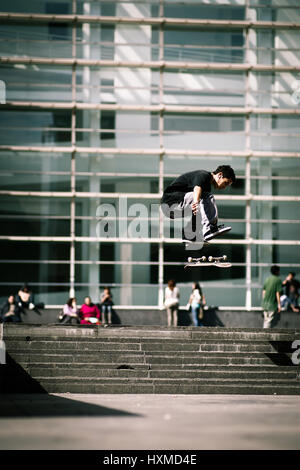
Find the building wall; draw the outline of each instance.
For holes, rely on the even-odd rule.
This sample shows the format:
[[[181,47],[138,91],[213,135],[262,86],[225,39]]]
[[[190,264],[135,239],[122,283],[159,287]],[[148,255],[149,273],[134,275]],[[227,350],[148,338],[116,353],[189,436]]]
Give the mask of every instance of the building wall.
[[[300,94],[300,6],[296,0],[159,1],[40,1],[2,0],[0,19],[0,78],[6,87],[6,103],[0,104],[0,170],[1,270],[0,297],[2,301],[25,281],[31,285],[38,299],[48,305],[59,305],[75,294],[80,304],[87,294],[96,302],[105,284],[111,286],[116,305],[162,306],[164,284],[173,277],[180,287],[182,305],[187,302],[193,281],[200,281],[210,305],[252,307],[260,306],[261,288],[272,264],[280,264],[282,279],[290,270],[299,271],[300,171],[299,134]],[[204,254],[227,255],[234,265],[229,269],[183,270],[188,254],[180,244],[181,222],[171,224],[160,215],[158,206],[162,190],[179,174],[200,168],[212,171],[220,164],[230,164],[239,178],[235,186],[217,194],[220,222],[232,225],[232,231],[205,250]],[[22,18],[19,13],[36,15]]]

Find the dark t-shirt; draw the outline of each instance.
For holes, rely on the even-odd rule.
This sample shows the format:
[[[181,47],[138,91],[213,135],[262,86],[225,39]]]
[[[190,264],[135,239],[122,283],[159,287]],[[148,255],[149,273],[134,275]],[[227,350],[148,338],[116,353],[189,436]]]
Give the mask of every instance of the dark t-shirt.
[[[296,279],[292,279],[291,281],[287,281],[285,285],[282,287],[285,287],[285,293],[288,297],[290,293],[290,289],[292,285],[294,287],[294,291],[295,295],[298,295],[298,291],[300,287],[300,282]]]
[[[182,175],[175,179],[165,190],[162,197],[161,202],[163,204],[167,204],[170,206],[182,202],[186,193],[193,191],[195,186],[200,186],[202,189],[202,193],[211,192],[211,172],[203,170],[197,170],[195,171],[189,172]]]

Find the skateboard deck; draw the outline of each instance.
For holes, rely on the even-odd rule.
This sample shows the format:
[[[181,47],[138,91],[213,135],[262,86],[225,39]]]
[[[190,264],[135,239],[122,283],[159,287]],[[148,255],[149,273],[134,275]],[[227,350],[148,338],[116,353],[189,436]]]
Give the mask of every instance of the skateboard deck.
[[[216,266],[222,268],[228,268],[232,266],[231,262],[226,262],[227,258],[226,254],[225,256],[218,257],[214,257],[210,256],[207,258],[203,256],[199,258],[195,258],[189,257],[188,260],[187,264],[185,264],[184,268],[193,267],[212,266]]]

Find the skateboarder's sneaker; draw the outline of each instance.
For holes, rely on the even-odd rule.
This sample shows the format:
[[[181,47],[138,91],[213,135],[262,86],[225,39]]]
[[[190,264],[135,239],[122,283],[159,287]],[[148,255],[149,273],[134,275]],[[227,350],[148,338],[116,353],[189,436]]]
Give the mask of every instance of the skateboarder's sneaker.
[[[218,225],[214,226],[211,226],[209,230],[204,234],[204,241],[207,242],[216,237],[224,234],[231,230],[231,227],[225,227],[225,225]]]

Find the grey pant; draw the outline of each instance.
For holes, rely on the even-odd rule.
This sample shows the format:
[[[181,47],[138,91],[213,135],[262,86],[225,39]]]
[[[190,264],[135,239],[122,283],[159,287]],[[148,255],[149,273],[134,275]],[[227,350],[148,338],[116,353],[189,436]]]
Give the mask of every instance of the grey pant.
[[[164,207],[163,211],[166,216],[173,218],[181,218],[191,216],[190,220],[184,229],[184,234],[187,239],[190,239],[196,236],[197,240],[203,239],[203,235],[209,230],[211,225],[217,224],[218,218],[218,213],[217,208],[213,194],[209,193],[204,193],[199,205],[200,210],[197,215],[193,215],[191,207],[194,195],[193,192],[186,193],[183,201],[177,205],[173,205],[170,207]]]

